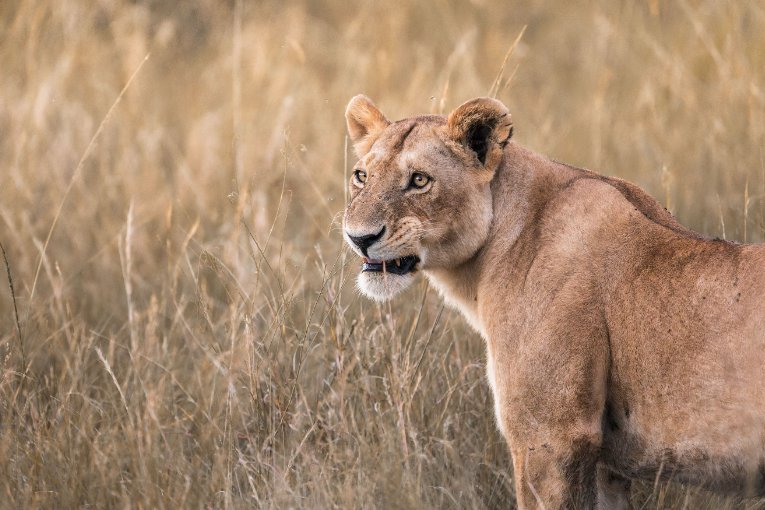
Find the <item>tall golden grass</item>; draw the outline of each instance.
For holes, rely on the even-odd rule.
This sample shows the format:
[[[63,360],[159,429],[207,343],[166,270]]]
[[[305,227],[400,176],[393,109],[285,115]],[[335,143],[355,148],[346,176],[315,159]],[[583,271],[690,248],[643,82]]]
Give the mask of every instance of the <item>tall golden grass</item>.
[[[765,235],[765,7],[761,3],[704,1],[464,2],[228,1],[13,0],[0,2],[0,241],[6,253],[0,271],[0,507],[275,508],[449,508],[512,507],[512,472],[505,446],[495,429],[481,340],[422,283],[393,303],[378,305],[360,298],[353,285],[358,262],[343,248],[339,228],[352,158],[345,137],[343,109],[350,96],[364,91],[393,119],[424,112],[447,112],[466,99],[493,92],[512,109],[517,141],[555,158],[632,180],[662,200],[684,223],[711,236],[759,242]],[[632,494],[635,508],[721,508],[738,504],[690,488],[644,482]]]

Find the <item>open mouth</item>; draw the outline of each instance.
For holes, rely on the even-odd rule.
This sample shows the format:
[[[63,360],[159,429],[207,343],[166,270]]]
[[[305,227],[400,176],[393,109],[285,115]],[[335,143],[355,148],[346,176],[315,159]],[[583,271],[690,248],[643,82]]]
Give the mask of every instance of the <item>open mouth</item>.
[[[417,256],[411,255],[387,261],[383,261],[365,258],[363,259],[362,272],[378,272],[389,273],[398,275],[402,275],[416,271],[416,267],[420,260]]]

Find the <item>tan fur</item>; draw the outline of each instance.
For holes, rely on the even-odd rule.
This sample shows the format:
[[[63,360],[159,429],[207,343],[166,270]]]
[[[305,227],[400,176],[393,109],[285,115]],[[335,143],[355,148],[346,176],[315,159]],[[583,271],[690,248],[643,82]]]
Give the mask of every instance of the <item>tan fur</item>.
[[[346,119],[367,179],[362,189],[353,184],[344,220],[346,235],[362,235],[386,227],[385,236],[369,249],[370,256],[383,259],[415,254],[422,258],[420,268],[448,302],[457,307],[486,341],[488,378],[495,398],[497,422],[512,452],[519,508],[625,508],[630,478],[675,480],[742,495],[765,493],[765,247],[707,239],[680,225],[661,205],[633,184],[549,160],[507,140],[512,130],[508,110],[494,99],[476,99],[461,106],[448,117],[425,116],[389,123],[368,99],[356,97],[349,106]],[[378,275],[371,281],[362,272],[359,287],[374,298],[386,299],[413,282],[414,276]],[[429,190],[421,193],[405,188],[412,171],[422,171],[434,179]],[[470,131],[485,135],[486,151],[483,163],[474,150],[483,140],[469,140]]]

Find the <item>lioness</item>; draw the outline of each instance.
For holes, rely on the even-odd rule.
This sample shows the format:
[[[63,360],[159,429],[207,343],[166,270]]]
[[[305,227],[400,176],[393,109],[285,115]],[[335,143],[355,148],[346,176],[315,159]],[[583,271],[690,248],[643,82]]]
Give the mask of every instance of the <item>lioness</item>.
[[[363,260],[357,284],[364,294],[379,300],[389,299],[412,283],[420,271],[486,340],[488,379],[494,394],[496,419],[512,453],[519,508],[626,508],[631,478],[675,480],[743,495],[765,494],[765,247],[708,239],[682,226],[655,200],[633,184],[548,159],[510,141],[513,129],[509,110],[498,100],[483,98],[468,101],[445,117],[430,115],[389,122],[366,96],[353,97],[346,111],[347,127],[359,158],[350,180],[350,199],[344,215],[344,237]]]

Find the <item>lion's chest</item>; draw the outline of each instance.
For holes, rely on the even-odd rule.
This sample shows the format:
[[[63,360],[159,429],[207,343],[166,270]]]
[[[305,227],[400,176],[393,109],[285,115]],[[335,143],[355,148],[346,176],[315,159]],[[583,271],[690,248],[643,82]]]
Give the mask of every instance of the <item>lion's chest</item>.
[[[503,426],[502,407],[500,404],[503,401],[499,392],[499,387],[497,379],[497,371],[496,360],[491,347],[487,342],[487,362],[486,366],[487,376],[487,380],[492,391],[496,423],[499,430],[504,434]]]
[[[458,310],[472,328],[484,338],[487,347],[486,366],[487,380],[491,388],[494,402],[496,420],[498,427],[502,432],[501,400],[497,375],[497,363],[485,326],[480,319],[477,298],[469,299],[471,293],[457,292],[459,283],[446,279],[435,273],[429,271],[427,274],[429,281],[436,289],[450,307]]]

